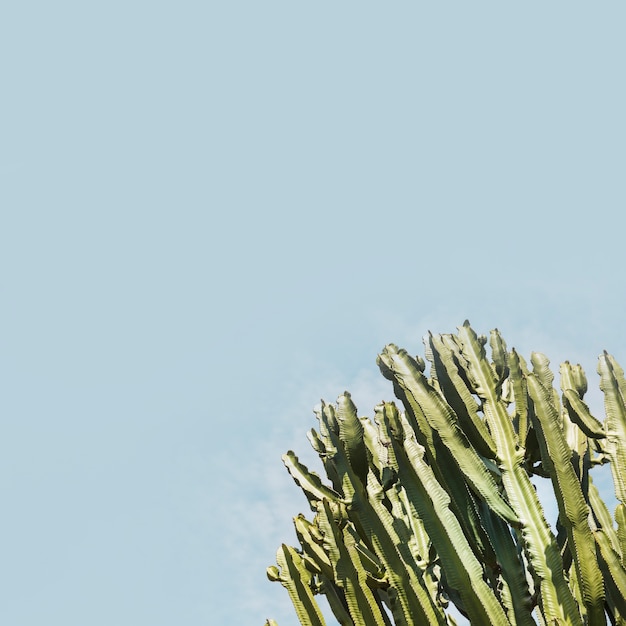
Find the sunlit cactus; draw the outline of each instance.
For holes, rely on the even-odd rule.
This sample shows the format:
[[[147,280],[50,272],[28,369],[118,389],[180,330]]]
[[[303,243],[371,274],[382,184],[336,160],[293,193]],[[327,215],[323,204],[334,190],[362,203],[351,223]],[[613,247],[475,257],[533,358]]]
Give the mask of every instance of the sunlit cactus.
[[[604,394],[605,419],[596,419],[583,399],[588,387],[582,367],[565,362],[560,367],[559,392],[546,356],[533,352],[529,366],[515,350],[508,350],[497,329],[490,332],[489,344],[465,322],[457,334],[429,335],[424,339],[425,361],[389,344],[376,359],[383,376],[391,381],[398,403],[383,402],[374,408],[373,418],[360,417],[347,391],[333,404],[323,403],[317,413],[319,428],[308,433],[310,442],[322,461],[328,483],[304,466],[292,451],[282,456],[287,469],[308,498],[312,519],[300,514],[294,519],[299,547],[280,546],[276,565],[267,569],[268,577],[286,587],[302,625],[326,625],[319,599],[321,595],[341,626],[452,625],[460,613],[474,626],[626,625],[626,383],[623,370],[606,351],[599,358],[600,388]],[[613,517],[592,481],[593,466],[610,463],[618,503]],[[550,478],[559,516],[554,531],[547,522],[532,476]]]

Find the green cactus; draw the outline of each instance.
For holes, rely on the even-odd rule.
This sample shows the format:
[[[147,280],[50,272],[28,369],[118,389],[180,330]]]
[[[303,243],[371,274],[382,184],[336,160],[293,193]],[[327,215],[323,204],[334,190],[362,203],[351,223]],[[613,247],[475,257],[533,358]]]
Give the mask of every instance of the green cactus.
[[[588,384],[582,367],[565,362],[560,366],[560,393],[556,390],[548,359],[538,352],[531,355],[532,370],[515,350],[508,350],[498,330],[479,337],[466,321],[457,333],[425,337],[425,361],[389,344],[376,359],[382,374],[390,381],[401,406],[386,401],[375,407],[374,420],[359,416],[349,393],[341,394],[335,405],[324,403],[316,413],[320,431],[310,430],[308,438],[321,459],[329,484],[301,463],[291,450],[282,457],[288,470],[305,495],[315,516],[310,520],[300,513],[294,520],[299,547],[280,546],[276,565],[268,568],[267,575],[287,588],[301,624],[326,624],[317,597],[325,596],[333,616],[342,626],[453,625],[459,612],[473,625],[551,625],[574,626],[626,625],[626,383],[623,370],[606,351],[599,358],[600,389],[604,392],[606,420],[596,419],[583,399]],[[618,505],[613,517],[592,481],[593,466],[610,462]],[[550,479],[558,507],[558,519],[554,530],[548,525],[532,479],[534,475]]]

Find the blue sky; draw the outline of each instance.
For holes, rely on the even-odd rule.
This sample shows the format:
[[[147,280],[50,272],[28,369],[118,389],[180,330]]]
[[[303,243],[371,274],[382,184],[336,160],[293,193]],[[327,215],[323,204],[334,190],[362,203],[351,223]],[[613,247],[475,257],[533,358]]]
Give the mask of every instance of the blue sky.
[[[626,95],[623,78],[625,6],[621,3],[442,3],[152,2],[59,2],[15,2],[3,9],[0,44],[3,92],[0,146],[2,215],[0,234],[2,415],[0,443],[0,555],[0,622],[14,626],[262,624],[271,615],[283,626],[296,625],[286,592],[264,578],[279,542],[292,541],[291,518],[307,506],[279,458],[289,448],[312,460],[305,434],[314,423],[312,407],[348,389],[364,415],[392,392],[375,368],[376,353],[390,341],[419,354],[425,332],[451,332],[467,318],[480,333],[495,327],[526,357],[534,350],[583,364],[594,387],[596,356],[605,348],[626,365],[623,334]],[[601,416],[601,398],[594,390],[589,401]]]

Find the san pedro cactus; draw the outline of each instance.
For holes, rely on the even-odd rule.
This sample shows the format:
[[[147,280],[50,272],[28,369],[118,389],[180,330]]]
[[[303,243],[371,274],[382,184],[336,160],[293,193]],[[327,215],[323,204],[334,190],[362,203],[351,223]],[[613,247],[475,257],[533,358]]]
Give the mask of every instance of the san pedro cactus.
[[[426,336],[424,361],[390,343],[376,359],[383,376],[390,381],[399,404],[384,401],[374,408],[374,418],[360,417],[348,391],[315,412],[320,426],[307,435],[323,464],[328,484],[302,464],[291,450],[282,457],[287,469],[308,500],[313,516],[309,521],[302,513],[294,519],[299,548],[282,545],[277,554],[277,565],[269,567],[266,575],[286,587],[302,625],[326,625],[318,599],[322,595],[341,626],[452,626],[459,612],[474,625],[549,626],[626,625],[626,382],[622,368],[606,351],[599,358],[600,387],[605,397],[605,420],[596,419],[583,399],[588,385],[581,366],[562,363],[558,392],[546,356],[533,352],[529,364],[514,350],[508,350],[498,330],[491,331],[489,342],[466,323],[454,334]],[[613,517],[592,480],[593,466],[610,463],[618,506]],[[533,475],[550,479],[559,511],[555,529],[548,524],[533,482]]]

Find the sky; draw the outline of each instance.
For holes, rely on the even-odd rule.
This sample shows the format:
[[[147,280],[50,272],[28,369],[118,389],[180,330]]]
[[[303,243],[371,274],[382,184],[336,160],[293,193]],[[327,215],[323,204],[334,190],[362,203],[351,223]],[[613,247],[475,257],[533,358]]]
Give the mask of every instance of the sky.
[[[306,500],[283,467],[280,456],[290,448],[314,465],[305,432],[315,425],[312,407],[349,389],[362,416],[394,394],[375,366],[376,355],[390,341],[421,355],[423,334],[452,332],[468,318],[479,334],[498,327],[509,345],[528,358],[533,349],[547,354],[556,369],[563,359],[581,363],[588,373],[592,410],[603,416],[595,366],[604,348],[626,366],[623,222],[626,156],[624,3],[356,3],[142,1],[76,2],[8,2],[0,21],[0,195],[2,210],[0,229],[0,503],[0,623],[15,626],[259,625],[272,616],[282,626],[298,624],[285,590],[264,577],[280,543],[295,541],[291,518],[307,508]]]

